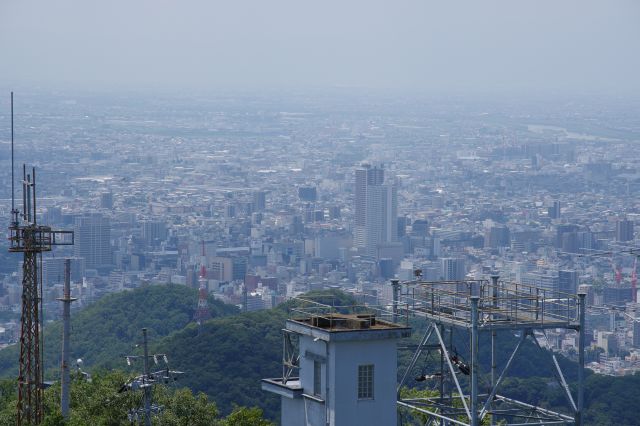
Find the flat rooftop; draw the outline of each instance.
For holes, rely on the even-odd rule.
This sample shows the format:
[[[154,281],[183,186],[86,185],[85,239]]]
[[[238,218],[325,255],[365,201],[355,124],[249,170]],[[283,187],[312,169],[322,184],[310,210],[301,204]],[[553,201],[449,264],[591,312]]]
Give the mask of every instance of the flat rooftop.
[[[411,335],[411,328],[382,319],[374,314],[368,313],[307,312],[303,310],[294,310],[292,317],[286,321],[286,330],[326,341],[346,341],[392,339],[407,337]]]
[[[334,313],[320,315],[314,314],[304,317],[294,317],[289,320],[291,321],[333,332],[356,330],[369,330],[400,329],[405,327],[397,324],[379,319],[373,314],[346,314]]]

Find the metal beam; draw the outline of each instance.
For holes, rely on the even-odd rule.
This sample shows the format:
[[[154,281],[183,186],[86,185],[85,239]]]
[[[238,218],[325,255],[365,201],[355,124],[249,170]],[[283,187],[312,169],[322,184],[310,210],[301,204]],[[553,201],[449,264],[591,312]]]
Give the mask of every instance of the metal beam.
[[[550,355],[554,366],[553,373],[560,386],[563,388],[566,398],[575,413],[577,412],[577,407],[572,396],[570,389],[565,379],[554,352],[550,350]],[[536,336],[534,334],[533,340],[537,347],[543,352],[545,351],[540,344]],[[548,342],[545,331],[543,333]]]
[[[425,409],[424,408],[416,407],[402,401],[397,401],[397,404],[403,407],[405,407],[437,418],[442,419],[454,424],[462,426],[469,426],[469,424],[453,419]]]
[[[518,342],[506,364],[496,382],[493,386],[483,407],[481,411],[479,416],[481,420],[486,416],[489,407],[492,403],[493,399],[496,395],[498,388],[505,376],[511,366],[514,359],[521,346],[526,339],[528,332],[527,330],[522,330],[522,333]]]
[[[472,326],[471,331],[471,391],[470,399],[471,407],[471,426],[479,426],[478,405],[478,371],[479,367],[478,356],[478,308],[479,296],[471,296],[471,322]]]
[[[397,393],[399,397],[400,391],[406,380],[410,371],[412,370],[421,354],[423,349],[423,346],[427,343],[431,336],[435,327],[433,324],[429,324],[419,344],[417,349],[414,353],[410,362],[410,363],[404,373],[400,382],[397,387]]]
[[[456,374],[455,370],[451,362],[450,356],[443,339],[437,327],[434,326],[433,328],[439,341],[444,355],[448,365],[451,374],[459,393],[459,396],[461,400],[468,418],[471,419],[471,414],[468,407],[465,397],[458,380]]]
[[[555,416],[570,422],[573,421],[573,418],[569,416],[560,413],[545,409],[540,407],[525,403],[521,401],[515,400],[502,395],[495,395],[498,400],[513,404],[522,407],[536,410],[544,414],[551,416]]]
[[[578,397],[577,410],[575,418],[576,426],[582,426],[583,422],[584,402],[584,368],[585,360],[584,356],[585,348],[585,313],[586,307],[585,300],[586,294],[582,293],[579,293],[578,309],[579,321],[580,324],[578,334],[579,332],[579,350],[578,391]]]

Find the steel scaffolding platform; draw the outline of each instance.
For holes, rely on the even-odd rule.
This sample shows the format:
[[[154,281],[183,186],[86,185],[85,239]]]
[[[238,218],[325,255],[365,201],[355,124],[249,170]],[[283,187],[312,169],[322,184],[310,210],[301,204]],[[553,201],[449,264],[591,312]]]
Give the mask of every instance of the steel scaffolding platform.
[[[427,326],[397,387],[399,412],[406,410],[425,419],[424,424],[457,425],[477,426],[484,422],[503,425],[582,425],[584,390],[584,336],[585,298],[583,294],[574,295],[500,280],[497,275],[488,280],[427,282],[420,279],[401,283],[392,279],[393,299],[389,302],[395,323],[415,317],[425,318]],[[546,330],[559,328],[573,330],[578,333],[578,390],[575,398],[571,391],[554,353],[550,352],[549,359],[554,374],[566,398],[570,415],[559,413],[497,394],[525,340],[529,339],[541,350],[539,338],[546,335]],[[434,353],[440,361],[440,371],[430,377],[439,383],[438,395],[434,397],[416,398],[402,398],[401,392],[408,378],[421,356]],[[490,387],[487,393],[479,394],[478,381],[480,375],[479,336],[482,332],[491,334],[491,364],[485,371],[490,371]],[[496,353],[497,334],[501,330],[518,334],[519,338],[506,363],[498,369]],[[452,334],[454,329],[467,333],[470,341],[470,359],[468,364],[460,358],[452,347]],[[469,377],[466,387],[459,378],[460,374]]]

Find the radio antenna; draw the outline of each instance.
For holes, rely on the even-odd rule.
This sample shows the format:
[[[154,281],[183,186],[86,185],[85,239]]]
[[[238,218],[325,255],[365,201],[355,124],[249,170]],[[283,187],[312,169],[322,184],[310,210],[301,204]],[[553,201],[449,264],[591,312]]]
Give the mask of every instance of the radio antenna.
[[[14,224],[17,223],[17,212],[15,208],[15,200],[14,177],[14,94],[12,90],[11,95],[11,191],[12,207],[11,211],[12,217]]]

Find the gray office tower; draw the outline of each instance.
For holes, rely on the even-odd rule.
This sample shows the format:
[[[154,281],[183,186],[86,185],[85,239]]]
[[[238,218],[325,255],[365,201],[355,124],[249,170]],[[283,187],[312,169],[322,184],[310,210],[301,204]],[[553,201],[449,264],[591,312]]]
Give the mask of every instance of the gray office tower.
[[[253,194],[253,200],[254,210],[257,212],[261,212],[265,210],[266,206],[266,192],[264,191],[254,191]]]
[[[634,239],[634,222],[626,219],[622,220],[616,221],[616,240],[621,242],[630,241]]]
[[[354,245],[368,256],[377,257],[379,245],[397,241],[397,188],[395,184],[385,181],[383,167],[365,165],[355,171],[355,200]]]
[[[576,294],[578,286],[578,278],[577,271],[573,270],[558,270],[558,287],[559,291],[568,293],[572,294]]]
[[[111,267],[113,262],[110,242],[111,230],[110,219],[101,214],[94,213],[75,218],[75,235],[74,256],[85,258],[85,267],[88,269],[98,269]]]
[[[445,281],[461,281],[465,279],[466,275],[465,262],[463,258],[441,258],[441,262],[442,276]]]
[[[100,194],[100,207],[104,209],[109,209],[109,210],[113,209],[113,193],[109,192],[105,192]]]
[[[148,246],[157,246],[163,241],[167,239],[168,233],[166,223],[162,221],[152,220],[147,220],[142,223],[142,238]]]

